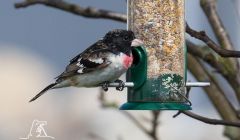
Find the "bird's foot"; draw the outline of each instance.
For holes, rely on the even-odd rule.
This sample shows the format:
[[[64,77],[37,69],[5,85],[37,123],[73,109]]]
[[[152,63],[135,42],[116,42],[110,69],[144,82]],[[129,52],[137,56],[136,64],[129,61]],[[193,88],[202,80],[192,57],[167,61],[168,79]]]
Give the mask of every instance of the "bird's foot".
[[[124,91],[123,90],[125,87],[125,83],[121,80],[117,79],[119,80],[114,81],[120,84],[119,85],[119,86],[116,87],[116,90],[120,91]]]
[[[106,82],[102,83],[102,88],[104,91],[108,91],[109,83],[107,80]]]

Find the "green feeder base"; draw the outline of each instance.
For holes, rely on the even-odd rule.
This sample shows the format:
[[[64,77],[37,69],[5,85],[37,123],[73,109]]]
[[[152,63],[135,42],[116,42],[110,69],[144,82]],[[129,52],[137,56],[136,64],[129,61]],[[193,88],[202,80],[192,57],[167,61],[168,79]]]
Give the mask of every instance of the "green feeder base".
[[[128,70],[126,80],[134,83],[134,87],[128,89],[128,102],[124,104],[120,107],[120,110],[191,110],[191,106],[186,103],[184,82],[185,82],[184,77],[178,74],[170,73],[164,73],[154,77],[148,78],[147,73],[148,60],[147,59],[147,52],[143,46],[138,46],[140,47],[136,47],[132,50],[133,58],[134,56],[133,66]]]
[[[120,108],[120,110],[190,110],[192,109],[190,105],[183,103],[167,103],[151,102],[145,102],[147,103],[139,102],[130,102],[123,104]]]

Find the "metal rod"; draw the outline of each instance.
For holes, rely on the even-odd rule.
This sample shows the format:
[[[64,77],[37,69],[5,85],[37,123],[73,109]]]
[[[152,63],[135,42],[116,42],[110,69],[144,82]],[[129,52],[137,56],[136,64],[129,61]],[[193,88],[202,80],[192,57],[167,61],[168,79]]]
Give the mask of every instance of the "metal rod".
[[[186,87],[201,87],[210,86],[210,82],[187,82],[186,85]]]
[[[125,82],[124,85],[126,87],[134,87],[134,83],[132,82]],[[109,87],[118,87],[119,85],[119,83],[109,83]]]
[[[210,83],[208,82],[187,82],[186,85],[186,87],[201,87],[210,86]],[[124,85],[125,83],[125,87],[134,87],[134,83],[132,82],[125,82]],[[119,83],[111,83],[110,82],[109,87],[115,87],[119,86]]]

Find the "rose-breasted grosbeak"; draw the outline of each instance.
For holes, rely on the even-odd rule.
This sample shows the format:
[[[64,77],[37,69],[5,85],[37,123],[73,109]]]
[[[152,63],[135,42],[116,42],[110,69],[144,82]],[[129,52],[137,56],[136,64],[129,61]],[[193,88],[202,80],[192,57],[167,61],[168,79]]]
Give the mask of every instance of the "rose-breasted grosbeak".
[[[100,40],[72,59],[66,69],[62,74],[58,76],[56,82],[51,84],[44,89],[29,101],[31,102],[35,100],[46,92],[46,90],[59,88],[72,86],[79,87],[94,87],[102,85],[103,89],[107,90],[109,82],[115,82],[113,81],[119,82],[119,87],[115,88],[118,90],[122,90],[125,87],[122,81],[118,79],[122,74],[126,72],[131,65],[133,60],[131,49],[132,46],[139,46],[143,44],[139,39],[135,39],[134,32],[120,29],[116,29],[108,32],[104,37],[104,38]]]

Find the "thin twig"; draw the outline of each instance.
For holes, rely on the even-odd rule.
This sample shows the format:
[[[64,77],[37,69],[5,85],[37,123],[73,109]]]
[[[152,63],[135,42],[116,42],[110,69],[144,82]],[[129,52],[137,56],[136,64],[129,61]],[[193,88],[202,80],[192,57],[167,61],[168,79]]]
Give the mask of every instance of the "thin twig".
[[[197,57],[204,61],[214,68],[215,68],[216,71],[220,73],[228,80],[231,75],[227,72],[225,68],[222,64],[223,63],[220,63],[218,59],[215,54],[211,51],[205,51],[204,52],[203,47],[199,47],[199,45],[197,45],[192,42],[188,40],[186,40],[186,44],[189,55],[190,53],[193,56]],[[231,82],[230,80],[229,82]]]
[[[188,111],[182,111],[180,112],[190,117],[205,123],[215,125],[224,125],[229,126],[240,127],[240,121],[238,122],[234,122],[222,120],[213,119],[201,116],[192,112]]]
[[[186,98],[189,99],[189,95],[190,93],[191,87],[187,87],[186,90]],[[175,118],[181,114],[181,113],[180,109],[176,114],[173,115],[173,118]]]
[[[148,135],[151,136],[151,132],[146,129],[133,115],[126,111],[119,111],[128,118],[141,130]],[[102,107],[105,108],[111,108],[118,109],[118,105],[114,102],[115,103],[110,102],[105,99],[105,93],[101,88],[100,90],[99,100],[100,102]],[[114,106],[112,105],[113,103],[114,105]]]
[[[146,134],[151,136],[152,132],[151,132],[144,127],[135,117],[128,112],[126,111],[120,111],[128,118],[140,129],[145,133],[146,133]]]
[[[126,111],[120,111],[120,112],[133,122],[139,129],[143,131],[143,132],[154,140],[158,140],[157,133],[158,124],[158,119],[160,115],[160,111],[152,111],[153,119],[152,117],[151,124],[151,130],[146,129],[142,124],[142,123],[135,118],[132,114]],[[116,105],[116,103],[109,102],[105,99],[105,95],[103,90],[101,88],[99,99],[100,102],[102,107],[105,108],[111,108],[118,109],[118,105]],[[112,105],[113,103],[114,105],[114,106]]]
[[[158,120],[160,113],[160,111],[152,111],[153,120],[152,121],[152,127],[150,132],[151,138],[152,136],[153,140],[158,140],[157,132],[158,128],[158,123],[159,125]]]
[[[209,38],[207,34],[206,35],[205,31],[199,31],[199,32],[194,30],[190,28],[188,24],[186,22],[186,32],[193,37],[194,37],[204,42],[212,49],[221,56],[224,57],[240,57],[240,51],[227,50],[223,48],[222,48],[216,44],[213,40]]]
[[[195,119],[209,124],[218,125],[224,125],[231,126],[240,127],[240,122],[234,122],[222,120],[212,119],[198,115],[192,112],[188,111],[180,111],[182,110],[178,111],[174,116],[173,114],[173,118],[175,118],[181,114],[182,113],[190,117]],[[186,97],[189,98],[189,96],[191,88],[187,88],[187,89],[186,93],[187,91]]]
[[[175,118],[181,114],[183,112],[179,111],[177,113],[173,115],[173,118]]]
[[[92,7],[85,7],[87,8],[82,7],[79,5],[70,3],[63,0],[26,0],[22,2],[15,3],[15,8],[25,8],[29,6],[40,4],[51,7],[71,13],[77,15],[90,18],[98,18],[109,19],[122,22],[126,22],[127,20],[127,18],[125,14],[123,14],[107,10],[94,8]]]

